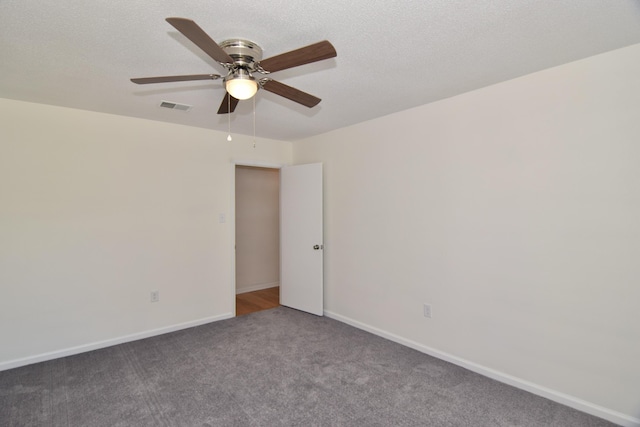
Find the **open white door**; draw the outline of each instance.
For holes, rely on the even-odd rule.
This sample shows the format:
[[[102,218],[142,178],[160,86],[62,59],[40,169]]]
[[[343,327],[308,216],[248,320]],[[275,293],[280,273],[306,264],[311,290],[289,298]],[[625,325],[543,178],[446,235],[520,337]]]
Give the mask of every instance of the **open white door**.
[[[281,222],[280,227],[281,266],[280,279],[280,304],[286,306],[320,316],[323,316],[323,206],[322,183],[322,163],[283,167],[280,171]]]

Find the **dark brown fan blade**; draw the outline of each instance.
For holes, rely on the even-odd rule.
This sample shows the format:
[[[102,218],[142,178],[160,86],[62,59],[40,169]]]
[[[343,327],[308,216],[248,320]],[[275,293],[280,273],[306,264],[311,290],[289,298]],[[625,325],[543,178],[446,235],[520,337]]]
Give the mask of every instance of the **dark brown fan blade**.
[[[183,81],[204,80],[215,80],[220,78],[222,76],[215,74],[199,74],[197,75],[191,75],[169,76],[150,77],[142,78],[134,78],[130,79],[133,83],[140,84],[162,83],[171,82]]]
[[[321,100],[321,99],[297,89],[274,80],[269,80],[262,84],[262,88],[268,91],[284,97],[298,103],[310,108],[318,104]]]
[[[268,72],[274,72],[302,65],[330,58],[337,56],[336,50],[330,42],[325,40],[314,44],[275,56],[259,62],[259,66],[264,70]]]
[[[216,61],[222,63],[234,63],[233,59],[212,39],[193,21],[185,18],[171,17],[165,20],[180,32]]]
[[[217,113],[218,114],[222,114],[233,113],[239,101],[238,99],[233,97],[227,92],[221,104]]]

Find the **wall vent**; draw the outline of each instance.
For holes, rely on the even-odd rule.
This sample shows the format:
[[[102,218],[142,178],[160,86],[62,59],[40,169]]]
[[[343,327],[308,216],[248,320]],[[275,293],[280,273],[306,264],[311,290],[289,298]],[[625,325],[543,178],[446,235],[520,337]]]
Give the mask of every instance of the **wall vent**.
[[[182,104],[166,101],[162,101],[161,100],[160,107],[177,110],[184,111],[188,111],[193,107],[190,105]]]

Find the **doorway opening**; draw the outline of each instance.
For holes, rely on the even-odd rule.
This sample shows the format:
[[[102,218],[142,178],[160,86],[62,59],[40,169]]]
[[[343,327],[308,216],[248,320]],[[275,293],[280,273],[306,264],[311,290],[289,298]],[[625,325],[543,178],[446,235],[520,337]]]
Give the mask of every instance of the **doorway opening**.
[[[236,165],[235,170],[235,231],[236,241],[235,267],[236,287],[236,316],[272,308],[279,307],[280,264],[280,169],[272,168]]]

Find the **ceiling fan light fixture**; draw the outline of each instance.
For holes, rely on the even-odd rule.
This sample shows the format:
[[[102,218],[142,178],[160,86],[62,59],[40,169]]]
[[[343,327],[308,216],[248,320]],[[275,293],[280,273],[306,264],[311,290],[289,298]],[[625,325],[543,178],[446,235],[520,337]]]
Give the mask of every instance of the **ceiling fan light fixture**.
[[[226,40],[219,44],[209,37],[203,29],[190,19],[177,17],[170,17],[165,20],[210,57],[227,70],[227,76],[223,78],[226,92],[217,114],[232,114],[239,101],[253,98],[259,88],[288,99],[301,105],[311,108],[317,105],[322,99],[267,77],[256,80],[251,73],[268,74],[335,57],[337,56],[336,50],[330,42],[325,40],[262,60],[262,47],[249,40],[236,38]],[[194,75],[162,76],[129,79],[136,84],[143,84],[217,79],[222,77],[216,74],[198,74]]]
[[[258,89],[258,84],[254,77],[247,71],[243,69],[239,69],[225,79],[225,87],[228,93],[233,97],[239,100],[245,100],[254,96]]]

